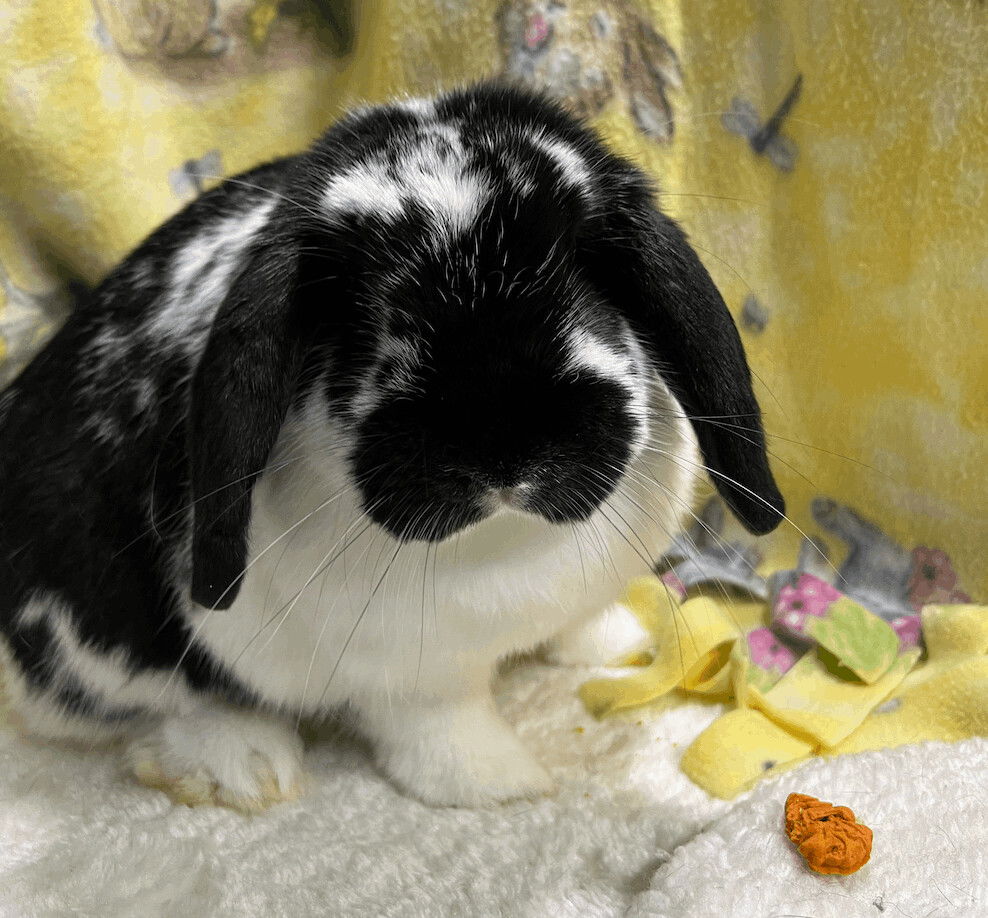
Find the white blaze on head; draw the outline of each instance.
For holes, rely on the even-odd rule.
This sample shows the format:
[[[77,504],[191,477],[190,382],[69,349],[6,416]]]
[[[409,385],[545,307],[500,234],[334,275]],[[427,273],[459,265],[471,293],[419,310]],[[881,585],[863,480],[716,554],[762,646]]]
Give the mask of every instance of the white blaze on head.
[[[408,140],[390,163],[380,159],[371,159],[330,180],[322,194],[322,205],[329,220],[349,214],[395,219],[403,214],[410,203],[417,204],[427,216],[434,232],[442,238],[464,231],[474,223],[490,193],[488,183],[470,167],[458,130],[450,125],[440,123],[425,126],[422,133]],[[416,110],[426,103],[415,103]]]
[[[409,97],[398,101],[394,103],[397,108],[409,114],[417,115],[423,118],[428,118],[433,116],[435,111],[434,101],[428,98],[416,97]]]
[[[581,154],[570,145],[559,139],[547,137],[542,132],[531,135],[531,139],[535,146],[551,159],[560,172],[564,183],[583,192],[591,192],[593,179],[592,173]]]
[[[410,338],[386,336],[381,344],[379,354],[379,363],[390,362],[393,368],[389,378],[383,381],[385,388],[394,391],[409,391],[418,385],[416,374],[421,364],[422,359],[421,346]]]
[[[391,218],[399,217],[404,209],[405,199],[403,187],[386,174],[386,169],[383,163],[372,162],[355,168],[332,179],[323,192],[322,203],[329,216],[348,214],[385,216]]]

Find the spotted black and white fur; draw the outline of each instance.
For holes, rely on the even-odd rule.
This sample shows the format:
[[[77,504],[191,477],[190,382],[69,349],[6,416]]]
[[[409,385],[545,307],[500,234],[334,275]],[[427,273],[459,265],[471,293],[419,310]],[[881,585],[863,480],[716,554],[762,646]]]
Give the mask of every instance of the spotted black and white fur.
[[[559,657],[582,624],[667,547],[704,465],[735,514],[755,533],[775,527],[783,507],[769,468],[742,345],[725,305],[680,229],[655,208],[650,181],[560,108],[532,94],[488,85],[359,111],[340,120],[309,151],[259,167],[210,190],[151,235],[103,282],[0,398],[0,618],[6,685],[25,728],[54,737],[124,736],[135,772],[182,795],[250,806],[290,794],[300,772],[296,721],[346,709],[373,744],[379,764],[398,785],[429,802],[472,805],[546,791],[552,781],[494,709],[489,684],[497,660],[556,637]],[[749,435],[730,435],[717,418],[741,419]]]

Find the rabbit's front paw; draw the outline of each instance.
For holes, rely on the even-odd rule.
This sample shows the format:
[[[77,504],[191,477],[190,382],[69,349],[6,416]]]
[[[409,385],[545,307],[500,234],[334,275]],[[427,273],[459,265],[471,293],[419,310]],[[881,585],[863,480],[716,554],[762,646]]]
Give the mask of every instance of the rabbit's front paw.
[[[243,812],[256,812],[278,802],[295,799],[301,791],[302,777],[301,763],[302,743],[297,734],[283,723],[256,713],[216,708],[211,708],[192,714],[167,718],[150,731],[132,742],[125,753],[130,770],[143,784],[165,791],[174,801],[188,805],[224,805]]]
[[[380,766],[403,790],[429,804],[443,806],[493,806],[510,799],[547,795],[555,791],[555,783],[546,770],[524,746],[511,727],[495,710],[492,701],[478,700],[447,706],[409,707],[396,712],[386,725],[381,717],[375,729]]]

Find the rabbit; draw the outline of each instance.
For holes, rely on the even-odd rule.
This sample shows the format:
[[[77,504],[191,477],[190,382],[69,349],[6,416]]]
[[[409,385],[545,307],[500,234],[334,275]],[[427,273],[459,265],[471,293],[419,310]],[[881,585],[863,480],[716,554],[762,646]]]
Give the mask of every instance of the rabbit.
[[[625,0],[603,0],[594,6],[555,0],[503,0],[496,15],[505,75],[555,96],[584,118],[598,115],[612,98],[616,98],[645,136],[656,142],[668,143],[674,135],[674,117],[667,91],[682,88],[683,78],[678,56],[666,39],[653,28],[646,15]]]
[[[725,304],[680,228],[654,207],[651,181],[557,104],[539,95],[493,82],[356,110],[341,119],[308,150],[261,166],[210,189],[154,232],[111,272],[4,394],[0,403],[0,617],[7,683],[19,723],[40,737],[123,743],[125,762],[138,778],[190,803],[214,802],[250,811],[293,796],[303,788],[298,722],[338,716],[368,738],[380,770],[402,791],[432,805],[480,806],[552,791],[552,779],[496,710],[490,685],[497,662],[577,631],[665,550],[705,466],[731,511],[754,533],[774,529],[785,507],[767,462],[761,432],[738,438],[688,417],[741,416],[761,430],[740,337]]]

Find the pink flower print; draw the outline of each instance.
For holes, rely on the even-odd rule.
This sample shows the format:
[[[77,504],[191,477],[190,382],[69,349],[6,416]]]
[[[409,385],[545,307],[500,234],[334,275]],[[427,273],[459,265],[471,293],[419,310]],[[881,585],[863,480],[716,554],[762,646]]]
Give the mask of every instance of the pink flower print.
[[[920,546],[913,549],[912,556],[912,570],[908,588],[908,597],[910,605],[918,611],[927,603],[962,603],[971,601],[967,594],[956,588],[957,576],[952,567],[949,556],[942,550]]]
[[[660,579],[665,585],[671,593],[678,597],[680,600],[684,600],[687,594],[686,588],[676,573],[670,570],[663,574]]]
[[[774,621],[788,632],[801,636],[806,634],[805,620],[810,616],[823,617],[832,603],[841,598],[842,594],[831,585],[813,575],[804,573],[799,578],[795,585],[788,584],[782,587],[777,597],[774,609]]]
[[[545,16],[540,13],[535,13],[528,21],[524,35],[524,40],[527,48],[533,51],[539,50],[548,40],[550,33],[550,25]]]
[[[899,616],[893,619],[889,623],[899,638],[900,653],[919,645],[921,637],[921,618],[919,614]]]
[[[798,658],[794,651],[779,641],[775,634],[768,628],[763,628],[753,630],[747,634],[748,647],[750,656],[753,663],[763,669],[776,671],[780,675],[789,671],[795,664]]]

